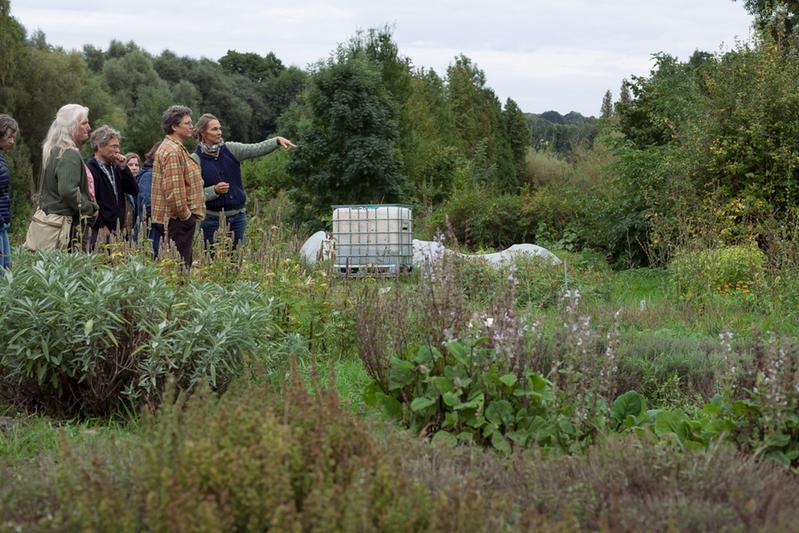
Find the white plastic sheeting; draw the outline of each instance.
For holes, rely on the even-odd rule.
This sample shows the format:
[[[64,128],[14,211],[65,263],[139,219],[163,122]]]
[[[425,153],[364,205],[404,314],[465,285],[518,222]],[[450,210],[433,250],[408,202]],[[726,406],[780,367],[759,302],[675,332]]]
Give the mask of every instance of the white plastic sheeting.
[[[554,265],[561,265],[561,260],[554,254],[545,248],[532,244],[515,244],[503,251],[489,254],[456,254],[467,259],[480,259],[497,266],[513,261],[516,257],[540,257],[549,261]],[[323,230],[313,234],[303,245],[300,251],[301,257],[309,263],[314,263],[321,259],[329,259],[334,252],[335,243]],[[437,261],[447,253],[454,253],[446,249],[441,243],[434,241],[423,241],[414,239],[412,242],[413,246],[413,267],[419,267],[426,261]]]

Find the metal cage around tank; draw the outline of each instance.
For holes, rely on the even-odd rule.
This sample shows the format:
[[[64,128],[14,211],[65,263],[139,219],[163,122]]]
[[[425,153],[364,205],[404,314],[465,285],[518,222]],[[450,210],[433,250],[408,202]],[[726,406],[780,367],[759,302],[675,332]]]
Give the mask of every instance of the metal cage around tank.
[[[355,204],[355,205],[333,205],[332,234],[336,244],[336,255],[333,267],[341,274],[351,276],[395,276],[412,270],[413,248],[413,229],[412,210],[410,206],[401,204]]]

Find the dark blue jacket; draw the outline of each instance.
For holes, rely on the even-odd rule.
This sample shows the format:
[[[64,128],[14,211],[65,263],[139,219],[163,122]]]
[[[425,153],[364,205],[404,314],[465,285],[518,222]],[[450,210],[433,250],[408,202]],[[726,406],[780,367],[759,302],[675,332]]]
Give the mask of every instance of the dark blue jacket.
[[[204,184],[205,188],[223,181],[228,182],[230,186],[228,193],[220,195],[217,199],[206,202],[206,209],[213,211],[227,211],[244,208],[246,204],[246,193],[243,186],[241,175],[241,165],[238,159],[223,145],[217,158],[204,154],[198,145],[195,153],[199,156]]]
[[[11,209],[9,192],[10,174],[8,166],[4,156],[0,153],[0,223],[5,224],[11,224]]]
[[[136,200],[136,213],[140,221],[147,220],[151,217],[151,192],[153,165],[153,161],[147,160],[143,165],[137,177],[139,191]]]

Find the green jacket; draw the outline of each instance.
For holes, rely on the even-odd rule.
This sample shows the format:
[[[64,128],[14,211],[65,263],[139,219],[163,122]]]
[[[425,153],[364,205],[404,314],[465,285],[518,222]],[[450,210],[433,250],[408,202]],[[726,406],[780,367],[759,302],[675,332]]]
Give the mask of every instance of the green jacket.
[[[57,214],[75,217],[79,214],[92,217],[99,210],[96,202],[89,200],[88,193],[88,185],[84,163],[78,151],[65,148],[60,156],[51,158],[43,174],[41,188],[40,207],[48,214]]]
[[[258,143],[248,144],[236,142],[225,142],[224,145],[239,162],[269,154],[278,148],[277,138],[271,138]],[[206,202],[214,200],[220,196],[214,190],[214,186],[204,187],[204,195]],[[200,159],[195,152],[190,155],[200,165]]]

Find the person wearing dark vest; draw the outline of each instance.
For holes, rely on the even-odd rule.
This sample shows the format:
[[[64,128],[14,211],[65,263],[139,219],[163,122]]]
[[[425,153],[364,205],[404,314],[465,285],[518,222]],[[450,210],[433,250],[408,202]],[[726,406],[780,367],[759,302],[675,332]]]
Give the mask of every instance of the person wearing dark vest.
[[[201,225],[205,246],[211,247],[220,224],[220,216],[224,213],[228,227],[233,236],[233,248],[235,249],[243,238],[247,223],[246,212],[246,193],[244,189],[241,174],[241,161],[269,154],[279,147],[288,150],[296,147],[290,140],[279,136],[253,144],[223,141],[221,122],[214,115],[204,114],[199,119],[195,128],[195,135],[199,142],[192,158],[201,166],[206,204],[206,215]]]
[[[127,207],[126,194],[138,195],[138,187],[135,179],[126,164],[125,156],[120,153],[120,133],[105,124],[92,132],[90,140],[95,156],[86,163],[94,178],[96,197],[99,208],[99,214],[96,221],[92,225],[92,235],[88,244],[88,249],[93,249],[98,240],[104,244],[108,242],[112,234],[122,238],[121,234],[125,229],[125,223]]]

